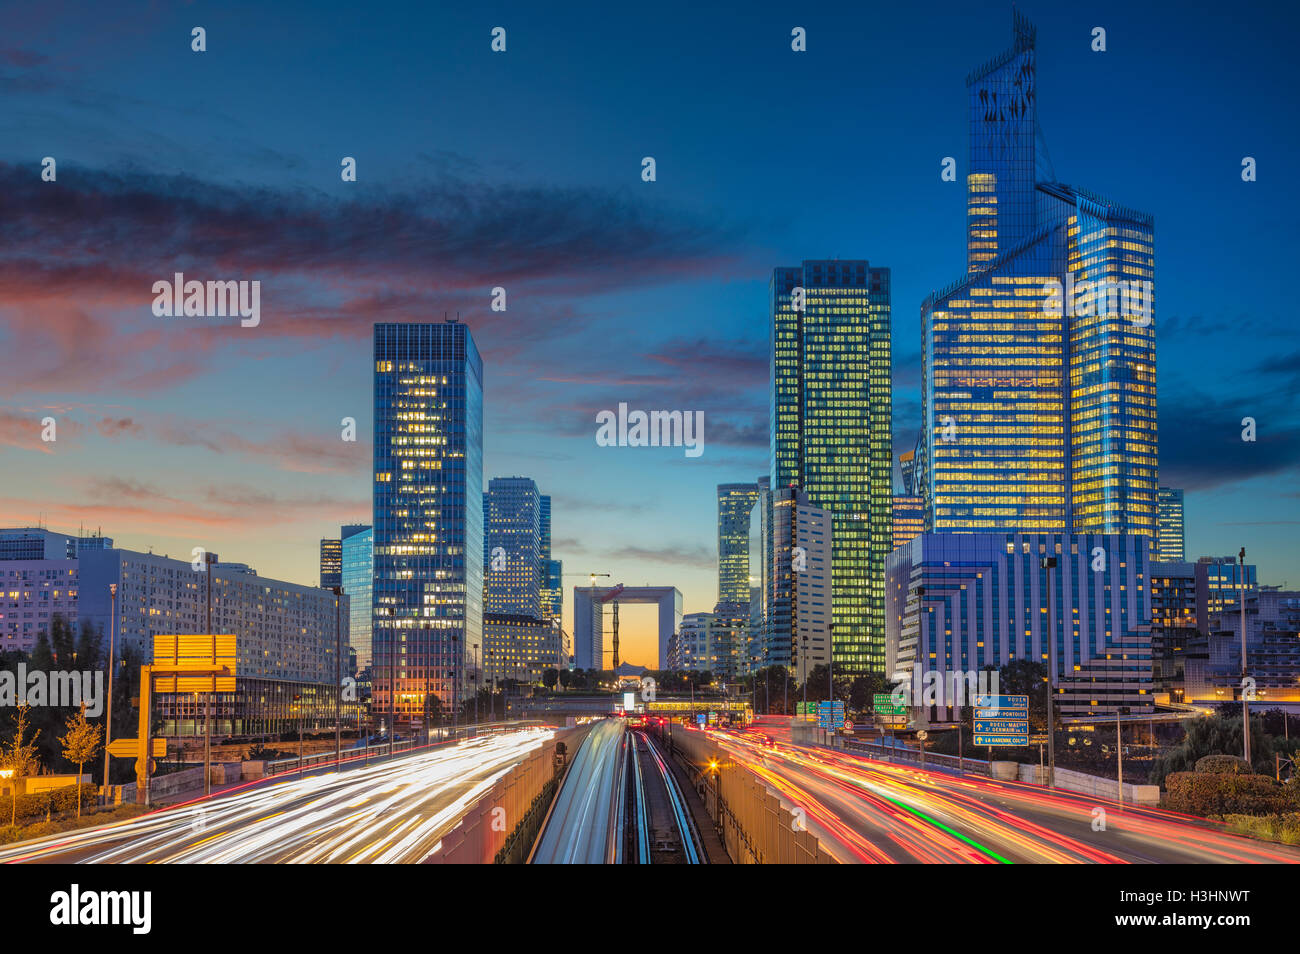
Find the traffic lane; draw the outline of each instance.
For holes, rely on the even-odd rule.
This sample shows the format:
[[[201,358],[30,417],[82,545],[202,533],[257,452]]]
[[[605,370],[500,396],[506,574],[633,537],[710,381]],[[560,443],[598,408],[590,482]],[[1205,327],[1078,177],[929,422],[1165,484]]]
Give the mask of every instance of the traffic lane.
[[[371,860],[376,861],[413,861],[450,826],[472,799],[525,755],[554,735],[548,731],[528,730],[459,743],[451,747],[348,771],[297,778],[158,812],[124,822],[52,836],[0,852],[0,861],[90,862]]]
[[[604,720],[593,728],[581,746],[567,775],[532,859],[534,864],[603,863],[610,832],[609,812],[617,785],[615,780],[617,757],[623,734],[623,724],[617,720]]]

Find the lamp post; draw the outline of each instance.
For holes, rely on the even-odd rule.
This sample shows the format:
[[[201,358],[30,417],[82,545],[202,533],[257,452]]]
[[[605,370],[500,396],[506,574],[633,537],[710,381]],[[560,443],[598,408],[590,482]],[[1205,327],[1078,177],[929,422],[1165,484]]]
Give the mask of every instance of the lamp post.
[[[342,586],[334,585],[331,589],[335,596],[336,610],[336,681],[334,689],[335,693],[336,759],[336,765],[341,771],[341,697],[342,693],[341,672],[341,604]]]
[[[479,696],[481,688],[481,665],[479,653],[479,644],[476,643],[472,645],[474,651],[475,669],[475,717],[474,721],[477,734],[477,728],[479,721]]]
[[[495,650],[489,648],[487,655],[489,662],[491,691],[490,689],[490,723],[495,721],[495,690],[496,680],[495,657]]]
[[[297,719],[297,731],[299,746],[299,773],[301,774],[303,767],[303,742],[302,709],[300,704],[301,694],[294,694],[292,698]]]
[[[204,791],[205,797],[211,794],[210,729],[212,691],[205,693],[204,718]],[[213,642],[213,661],[216,657],[215,636],[212,627],[212,569],[217,559],[217,555],[205,550],[204,554],[206,573],[207,605],[207,632]],[[215,675],[212,680],[215,684]]]
[[[103,784],[104,802],[107,805],[108,787],[110,783],[109,770],[110,763],[109,746],[111,741],[113,690],[113,681],[115,666],[115,632],[117,583],[109,584],[111,605],[110,618],[110,641],[108,661],[108,694],[107,713],[105,729],[104,764]]]
[[[1244,758],[1248,767],[1251,763],[1251,750],[1249,716],[1249,703],[1247,685],[1247,643],[1245,589],[1245,549],[1243,545],[1239,553],[1239,566],[1240,570],[1239,591],[1241,635],[1242,706],[1243,718],[1243,744]]]
[[[1051,570],[1057,567],[1057,558],[1053,556],[1043,556],[1040,561],[1041,566],[1045,571],[1048,608],[1048,651],[1049,661],[1047,710],[1048,732],[1048,787],[1054,789],[1054,770],[1055,766],[1054,749],[1054,724],[1055,686],[1056,679],[1054,589]]]

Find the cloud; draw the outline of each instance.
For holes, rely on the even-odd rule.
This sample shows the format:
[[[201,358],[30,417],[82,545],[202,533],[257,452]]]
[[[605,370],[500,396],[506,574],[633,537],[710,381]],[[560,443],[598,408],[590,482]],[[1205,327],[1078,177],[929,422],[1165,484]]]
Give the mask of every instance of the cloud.
[[[628,559],[632,561],[700,569],[717,569],[717,553],[704,545],[686,545],[651,547],[628,545],[605,552],[603,556],[612,560]]]
[[[1300,425],[1295,421],[1294,410],[1271,394],[1255,397],[1214,397],[1202,394],[1187,394],[1176,401],[1164,400],[1159,404],[1160,484],[1191,490],[1206,490],[1241,481],[1283,473],[1300,465]],[[1256,420],[1256,442],[1242,441],[1242,419],[1251,416]]]

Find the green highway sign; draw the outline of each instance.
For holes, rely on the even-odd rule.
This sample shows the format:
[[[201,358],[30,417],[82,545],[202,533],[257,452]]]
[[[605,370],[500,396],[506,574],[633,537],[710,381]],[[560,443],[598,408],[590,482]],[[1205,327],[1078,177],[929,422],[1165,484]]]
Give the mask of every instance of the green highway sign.
[[[873,711],[878,715],[908,715],[908,709],[907,705],[900,705],[895,702],[892,694],[886,693],[878,693],[873,696]]]

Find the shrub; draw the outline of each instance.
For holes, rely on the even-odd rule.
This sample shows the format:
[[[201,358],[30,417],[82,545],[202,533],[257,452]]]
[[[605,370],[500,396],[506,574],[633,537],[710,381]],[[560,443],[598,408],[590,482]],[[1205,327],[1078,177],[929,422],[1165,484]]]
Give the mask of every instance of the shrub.
[[[1224,819],[1230,829],[1236,832],[1255,837],[1278,841],[1286,844],[1300,845],[1300,813],[1294,812],[1281,815],[1264,816],[1240,815],[1227,815]]]
[[[17,819],[42,817],[49,811],[53,813],[68,811],[75,811],[77,804],[77,786],[73,785],[45,791],[20,795],[16,800]],[[80,786],[83,792],[82,799],[83,806],[93,802],[95,798],[96,786],[88,782]],[[8,799],[0,798],[0,818],[7,822],[14,807]]]
[[[1194,770],[1198,773],[1227,774],[1253,774],[1253,769],[1245,759],[1237,756],[1220,754],[1211,754],[1203,757],[1196,761]]]
[[[1220,816],[1228,814],[1258,815],[1279,814],[1299,807],[1295,792],[1266,776],[1204,772],[1178,772],[1166,777],[1167,794],[1166,807],[1174,811],[1204,816]]]

